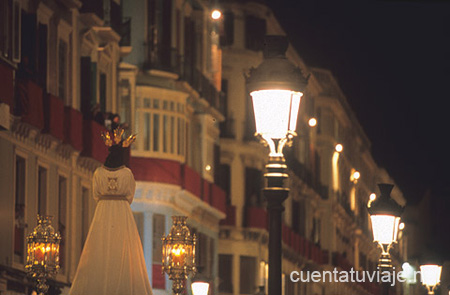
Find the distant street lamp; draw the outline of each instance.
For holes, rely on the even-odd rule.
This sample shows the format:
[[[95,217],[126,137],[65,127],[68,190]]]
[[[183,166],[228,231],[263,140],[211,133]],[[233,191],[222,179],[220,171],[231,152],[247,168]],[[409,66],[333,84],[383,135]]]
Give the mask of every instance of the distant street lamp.
[[[394,186],[391,184],[381,184],[377,184],[381,193],[379,197],[369,201],[368,206],[368,211],[370,215],[372,226],[374,241],[378,244],[382,251],[379,261],[379,270],[382,272],[390,272],[392,267],[391,262],[391,258],[389,251],[397,241],[398,231],[399,231],[400,217],[403,211],[403,207],[398,204],[395,200],[391,198],[390,194]],[[385,283],[382,283],[382,294],[388,294],[389,290],[389,282]]]
[[[427,289],[428,290],[428,294],[434,294],[434,290],[438,284],[439,286],[442,269],[442,266],[435,264],[428,264],[424,265],[421,265],[420,268],[422,283]]]
[[[301,99],[307,82],[299,68],[295,66],[286,58],[285,53],[288,47],[288,42],[285,36],[266,36],[263,62],[256,68],[252,68],[247,79],[247,88],[252,98],[256,127],[256,133],[269,148],[269,159],[264,176],[267,181],[263,191],[268,203],[267,208],[269,215],[269,259],[268,294],[273,295],[280,295],[282,287],[281,280],[281,220],[284,200],[288,197],[289,189],[284,186],[288,176],[282,148],[287,144],[291,144],[292,140],[296,133],[297,118]]]
[[[163,244],[162,255],[163,261],[162,270],[169,275],[169,279],[173,281],[173,285],[172,289],[175,294],[180,294],[184,292],[185,286],[185,281],[190,274],[195,274],[196,270],[195,263],[195,249],[196,239],[195,235],[192,236],[189,229],[186,224],[187,217],[183,216],[172,216],[173,221],[173,225],[168,235],[162,238]]]
[[[37,283],[37,291],[39,295],[47,293],[49,287],[47,284],[47,279],[56,275],[59,269],[59,245],[61,238],[58,232],[55,231],[51,224],[52,216],[47,216],[37,215],[38,225],[34,228],[32,233],[27,238],[27,262],[25,267],[29,276],[36,279]]]
[[[191,283],[191,287],[193,295],[208,295],[210,283],[206,281],[195,281]]]

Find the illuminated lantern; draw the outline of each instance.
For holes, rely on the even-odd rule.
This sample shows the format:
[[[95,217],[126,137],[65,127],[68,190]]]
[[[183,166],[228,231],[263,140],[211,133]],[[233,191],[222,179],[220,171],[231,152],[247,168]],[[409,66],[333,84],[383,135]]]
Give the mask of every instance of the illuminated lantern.
[[[374,241],[379,245],[382,250],[381,257],[379,261],[380,270],[390,269],[391,265],[391,259],[389,254],[389,250],[393,244],[397,242],[398,233],[399,231],[400,217],[403,211],[403,207],[398,204],[395,200],[391,198],[390,194],[394,186],[391,184],[378,184],[381,194],[374,200],[369,202],[368,209],[370,215],[372,226]]]
[[[247,79],[247,84],[248,90],[252,98],[256,127],[256,132],[270,146],[270,156],[281,156],[283,147],[287,141],[293,138],[296,134],[295,130],[297,125],[297,120],[301,99],[305,90],[307,81],[303,76],[301,70],[293,64],[286,58],[285,53],[288,47],[288,40],[283,36],[266,36],[266,46],[264,54],[264,61],[256,68],[251,69],[250,73]]]
[[[191,287],[193,295],[208,295],[209,289],[209,283],[204,281],[194,281],[191,285]]]
[[[43,294],[47,292],[48,286],[46,283],[47,279],[55,276],[59,269],[59,246],[61,238],[58,232],[55,231],[51,224],[52,216],[42,216],[38,215],[38,225],[34,228],[32,233],[27,238],[27,262],[25,267],[28,275],[37,280],[37,290],[39,294]]]
[[[434,264],[427,264],[425,265],[421,265],[420,268],[422,283],[427,288],[428,292],[428,294],[434,294],[434,290],[436,286],[440,284],[440,279],[442,270],[442,266]]]
[[[163,244],[162,255],[163,259],[162,264],[162,270],[169,275],[169,279],[173,280],[173,291],[175,294],[179,294],[183,292],[185,287],[185,281],[190,274],[195,274],[196,270],[195,263],[195,248],[196,240],[195,235],[191,235],[190,231],[186,224],[187,217],[183,216],[172,216],[173,221],[173,225],[168,235],[162,238]]]

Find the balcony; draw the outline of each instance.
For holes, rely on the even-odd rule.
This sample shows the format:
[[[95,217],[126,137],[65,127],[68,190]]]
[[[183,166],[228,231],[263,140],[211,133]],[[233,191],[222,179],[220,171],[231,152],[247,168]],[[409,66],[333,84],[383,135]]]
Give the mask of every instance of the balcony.
[[[224,213],[227,213],[226,201],[227,197],[226,192],[216,185],[202,178],[200,174],[188,166],[186,165],[182,165],[176,161],[152,158],[134,157],[130,157],[130,167],[134,174],[135,179],[138,181],[144,181],[170,184],[178,186],[202,200],[203,202]]]
[[[213,207],[224,213],[227,213],[227,204],[226,206],[227,195],[225,191],[215,184],[212,184],[211,187],[210,203],[212,207]]]
[[[81,112],[70,107],[66,106],[64,109],[64,143],[69,144],[75,149],[82,152],[83,146],[83,133],[79,131],[83,129],[83,116]]]
[[[236,207],[231,205],[227,205],[225,210],[226,216],[226,218],[220,221],[220,225],[225,226],[236,226]]]
[[[82,156],[94,158],[96,160],[102,163],[105,161],[108,154],[108,150],[101,137],[100,136],[101,132],[106,131],[105,127],[92,120],[84,120],[83,125],[83,143],[84,147],[83,149]]]
[[[22,121],[31,125],[41,130],[45,127],[44,117],[43,102],[43,90],[39,85],[32,81],[28,79],[21,79],[17,81],[17,86],[16,90],[17,94],[16,99],[18,100],[17,102],[16,115],[22,116]]]
[[[246,208],[245,221],[246,227],[253,228],[266,229],[267,231],[268,225],[268,215],[267,211],[263,208],[257,207],[248,207]]]
[[[44,113],[45,123],[44,132],[48,133],[60,140],[64,140],[64,103],[60,98],[50,94],[46,94],[44,101]]]
[[[201,197],[202,193],[202,179],[199,173],[194,170],[188,166],[183,164],[182,169],[182,188],[183,188],[195,195],[199,197]]]
[[[204,75],[201,71],[196,68],[190,60],[186,60],[185,57],[178,54],[177,49],[173,48],[152,48],[153,45],[146,45],[146,50],[148,53],[149,58],[145,66],[148,69],[153,69],[175,73],[179,75],[181,79],[189,83],[192,88],[198,92],[200,96],[208,102],[210,106],[220,111],[223,111],[223,106],[221,106],[221,101],[224,97],[224,93],[218,91],[209,78]],[[125,22],[123,26],[127,26]]]

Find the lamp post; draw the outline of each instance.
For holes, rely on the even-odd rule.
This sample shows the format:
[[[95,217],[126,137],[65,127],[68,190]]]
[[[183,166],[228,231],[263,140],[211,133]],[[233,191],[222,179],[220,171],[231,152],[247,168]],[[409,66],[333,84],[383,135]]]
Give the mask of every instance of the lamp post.
[[[25,267],[28,275],[37,280],[37,290],[38,294],[45,294],[48,290],[47,279],[55,276],[59,269],[59,245],[61,238],[58,232],[55,231],[51,224],[52,216],[45,216],[37,215],[38,225],[34,228],[32,233],[27,238],[27,262]]]
[[[284,201],[288,196],[289,189],[284,186],[288,177],[287,168],[283,154],[283,147],[292,142],[292,138],[296,135],[295,131],[300,103],[307,82],[299,68],[295,66],[284,56],[288,46],[288,42],[285,36],[266,36],[263,62],[256,68],[252,68],[247,79],[247,88],[252,98],[256,127],[256,133],[269,148],[269,159],[264,176],[266,181],[263,191],[267,202],[267,209],[269,213],[269,273],[268,294],[273,295],[280,295],[282,286],[281,281],[281,223]]]
[[[435,264],[426,264],[420,266],[420,269],[422,284],[427,288],[428,294],[434,294],[435,287],[436,288],[439,284],[442,270],[442,266]]]
[[[390,272],[392,267],[391,262],[391,257],[389,251],[392,248],[393,244],[397,242],[398,230],[399,232],[400,217],[403,211],[403,207],[398,204],[390,195],[394,185],[382,183],[384,184],[377,184],[381,193],[379,197],[369,201],[368,206],[368,211],[370,215],[372,226],[374,241],[382,250],[378,265],[381,272]],[[387,282],[382,283],[382,294],[389,294],[389,283]]]
[[[173,285],[172,289],[175,294],[182,294],[185,288],[185,281],[190,274],[195,274],[196,270],[195,263],[195,251],[196,239],[195,235],[192,236],[189,229],[186,224],[187,217],[183,216],[172,216],[173,221],[173,225],[168,235],[162,238],[163,243],[162,256],[162,271],[168,274],[170,280],[173,280]]]

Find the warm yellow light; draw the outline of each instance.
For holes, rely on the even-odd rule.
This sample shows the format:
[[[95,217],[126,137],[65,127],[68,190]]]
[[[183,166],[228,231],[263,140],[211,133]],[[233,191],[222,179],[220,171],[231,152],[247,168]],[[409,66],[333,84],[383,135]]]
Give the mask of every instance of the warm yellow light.
[[[420,270],[422,282],[422,284],[430,287],[434,287],[440,283],[441,272],[442,270],[442,266],[429,264],[430,265],[422,265],[420,266]]]
[[[205,170],[207,171],[211,171],[211,166],[209,164],[205,166]]]
[[[405,228],[405,224],[402,222],[401,224],[400,222],[399,229],[399,230],[403,230]]]
[[[360,172],[356,171],[353,173],[353,179],[358,180],[360,177]]]
[[[350,207],[352,211],[356,211],[357,208],[356,203],[356,190],[355,186],[352,186],[350,192]]]
[[[370,194],[368,204],[368,208],[372,207],[371,206],[371,203],[376,199],[376,195],[377,194],[374,193]]]
[[[336,152],[340,152],[339,153],[343,151],[343,147],[342,144],[336,144],[335,148]]]
[[[222,14],[220,10],[216,9],[214,9],[211,13],[211,18],[215,20],[217,20],[221,18]]]
[[[174,246],[171,251],[172,255],[172,259],[173,263],[179,264],[183,263],[183,262],[185,258],[185,252],[186,252],[185,248],[181,245],[174,245]]]
[[[311,127],[315,127],[317,125],[317,121],[316,118],[310,118],[308,122],[309,126]]]
[[[333,183],[332,183],[334,192],[335,191],[338,191],[340,187],[339,180],[339,169],[338,165],[339,159],[339,154],[338,152],[334,152],[332,159],[332,177]]]

